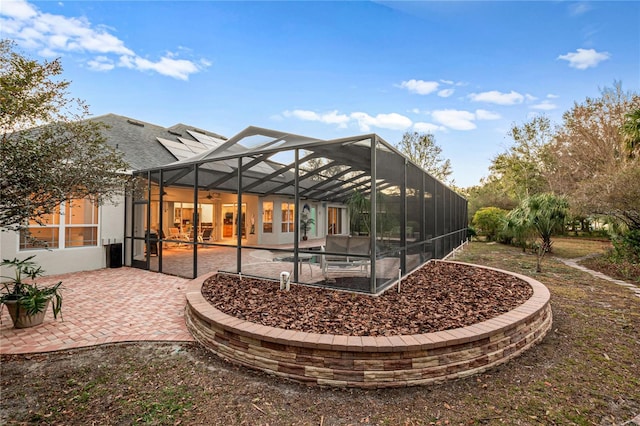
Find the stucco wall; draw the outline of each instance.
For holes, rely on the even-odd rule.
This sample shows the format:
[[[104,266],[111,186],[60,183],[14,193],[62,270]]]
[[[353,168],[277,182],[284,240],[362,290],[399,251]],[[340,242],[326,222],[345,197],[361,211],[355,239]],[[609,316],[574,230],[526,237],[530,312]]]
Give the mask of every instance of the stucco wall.
[[[109,242],[114,243],[122,243],[124,239],[124,199],[119,199],[116,204],[110,204],[99,207],[99,217],[98,246],[88,247],[61,248],[49,250],[31,250],[19,251],[19,240],[18,233],[12,232],[0,232],[0,258],[5,259],[12,259],[16,257],[22,259],[35,254],[35,259],[45,272],[45,275],[51,275],[88,270],[93,270],[106,267],[106,247],[101,244]],[[12,276],[14,271],[4,268],[0,268],[0,276]]]

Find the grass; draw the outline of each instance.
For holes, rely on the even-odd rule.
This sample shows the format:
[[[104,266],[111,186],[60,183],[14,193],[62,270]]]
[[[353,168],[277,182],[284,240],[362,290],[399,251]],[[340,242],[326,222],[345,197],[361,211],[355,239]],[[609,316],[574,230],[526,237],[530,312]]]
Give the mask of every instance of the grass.
[[[601,240],[589,240],[576,238],[557,237],[553,239],[552,249],[553,251],[552,255],[563,258],[571,259],[578,258],[597,253],[603,253],[612,246],[609,241]]]
[[[621,425],[640,413],[640,299],[625,288],[569,267],[551,257],[544,260],[542,273],[535,273],[536,257],[514,248],[497,244],[473,243],[457,256],[457,260],[502,268],[534,277],[551,289],[554,320],[552,329],[542,342],[516,359],[479,375],[434,386],[374,391],[325,389],[296,384],[228,364],[196,345],[146,344],[104,346],[87,350],[41,355],[3,357],[0,367],[1,394],[0,424],[107,424],[344,425]],[[602,246],[583,240],[561,239],[557,241],[555,256],[574,258]]]

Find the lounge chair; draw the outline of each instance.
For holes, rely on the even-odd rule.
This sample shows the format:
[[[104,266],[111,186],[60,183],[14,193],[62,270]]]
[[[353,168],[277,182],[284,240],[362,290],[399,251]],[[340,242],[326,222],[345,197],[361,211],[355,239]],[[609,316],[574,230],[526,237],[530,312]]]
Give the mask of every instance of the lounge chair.
[[[371,238],[367,236],[328,235],[326,238],[326,245],[322,247],[322,251],[328,253],[321,256],[323,276],[327,279],[331,273],[340,275],[348,273],[350,275],[354,273],[361,274],[369,276],[370,272]]]

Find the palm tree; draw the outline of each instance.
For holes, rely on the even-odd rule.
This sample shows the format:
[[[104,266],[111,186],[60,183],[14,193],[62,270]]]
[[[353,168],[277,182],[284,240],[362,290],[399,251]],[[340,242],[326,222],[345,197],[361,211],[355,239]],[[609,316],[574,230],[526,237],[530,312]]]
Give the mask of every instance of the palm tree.
[[[640,109],[637,109],[625,115],[625,121],[621,128],[621,132],[624,139],[626,149],[630,158],[634,158],[636,149],[640,148]]]
[[[536,271],[541,273],[541,263],[544,256],[552,251],[552,243],[551,239],[552,235],[562,230],[567,216],[569,207],[568,202],[565,197],[559,197],[551,193],[541,193],[525,198],[521,203],[519,207],[510,212],[507,224],[514,233],[525,233],[527,229],[535,233],[542,241],[537,250],[537,266]]]

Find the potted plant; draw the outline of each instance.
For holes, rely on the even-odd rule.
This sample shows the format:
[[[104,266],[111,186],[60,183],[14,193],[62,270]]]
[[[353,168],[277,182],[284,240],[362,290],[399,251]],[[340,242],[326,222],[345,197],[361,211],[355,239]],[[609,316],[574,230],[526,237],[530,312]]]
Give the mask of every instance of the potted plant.
[[[315,223],[314,219],[310,218],[305,218],[303,217],[300,221],[300,227],[303,234],[302,238],[305,242],[308,239],[307,234],[311,229],[311,226]]]
[[[3,259],[0,266],[15,268],[15,277],[2,276],[11,280],[3,283],[3,291],[0,295],[0,304],[6,305],[13,322],[15,328],[25,328],[41,324],[43,322],[46,311],[52,299],[54,299],[53,308],[54,319],[61,313],[62,297],[60,291],[61,281],[53,285],[40,287],[33,280],[45,273],[33,259],[35,255],[22,260],[15,258],[13,260]],[[22,282],[26,276],[33,281],[29,283]]]

